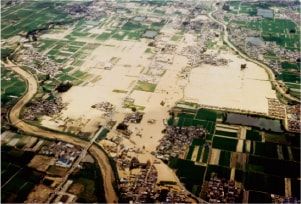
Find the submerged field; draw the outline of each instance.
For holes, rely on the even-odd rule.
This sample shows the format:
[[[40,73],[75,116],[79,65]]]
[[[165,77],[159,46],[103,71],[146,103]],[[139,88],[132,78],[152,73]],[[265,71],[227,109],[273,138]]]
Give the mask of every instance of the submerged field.
[[[215,37],[205,42],[206,54],[224,58],[226,65],[218,65],[203,62],[192,69],[189,63],[193,59],[186,57],[195,53],[182,54],[186,48],[197,48],[203,40],[200,36],[205,29],[186,32],[188,28],[183,25],[185,15],[192,15],[190,10],[178,5],[178,9],[168,0],[162,1],[137,2],[117,1],[116,5],[109,2],[96,1],[98,10],[87,18],[76,18],[78,12],[65,12],[70,8],[64,6],[75,3],[70,1],[56,2],[29,1],[2,9],[2,37],[8,44],[13,43],[12,47],[3,49],[6,54],[12,51],[19,39],[24,40],[27,32],[44,28],[52,23],[60,23],[37,33],[37,41],[23,44],[22,51],[34,50],[51,61],[49,69],[53,69],[53,63],[62,67],[52,78],[39,72],[38,68],[32,70],[40,84],[37,98],[53,98],[58,95],[66,105],[60,113],[52,117],[42,117],[34,123],[56,130],[91,136],[103,125],[107,127],[97,137],[96,143],[106,138],[115,124],[123,121],[125,114],[140,111],[144,114],[141,124],[129,124],[129,129],[134,133],[128,142],[147,152],[155,151],[163,133],[170,108],[181,101],[179,113],[175,114],[167,121],[168,125],[180,127],[197,126],[207,130],[207,134],[202,138],[194,139],[182,158],[170,157],[169,166],[175,169],[180,181],[196,196],[203,190],[202,186],[215,172],[220,177],[236,181],[248,190],[284,195],[286,185],[290,185],[292,196],[300,197],[300,181],[298,180],[300,167],[300,138],[296,135],[280,131],[276,133],[271,129],[224,121],[226,113],[206,108],[198,108],[198,104],[218,107],[222,109],[235,109],[268,113],[268,99],[277,97],[264,70],[255,64],[245,60],[225,48],[222,39],[217,33],[222,32],[218,26],[212,26],[205,37]],[[10,147],[5,147],[2,176],[2,202],[18,201],[22,202],[38,182],[39,174],[32,173],[32,169],[13,162],[18,159],[23,162],[30,160],[31,153],[21,153]],[[261,29],[263,38],[292,50],[300,48],[300,43],[297,39],[300,35],[298,28],[288,20],[275,20],[265,19],[260,22],[233,22],[253,29]],[[78,196],[78,202],[104,202],[103,189],[99,167],[87,164],[82,171],[72,175],[74,181],[68,192]],[[1,73],[1,103],[6,104],[12,102],[26,91],[26,83],[12,72],[2,68]],[[295,95],[299,93],[300,65],[283,60],[280,64],[283,70],[277,79],[283,80]],[[236,9],[240,8],[241,13],[253,16],[255,9],[250,3],[229,2]],[[59,83],[69,81],[74,85],[67,92],[51,95],[54,89]],[[68,170],[53,166],[46,169],[48,174],[63,176]],[[26,145],[18,134],[10,141],[10,145],[20,148]],[[211,11],[211,7],[200,4],[193,12],[199,12],[197,17],[205,17],[201,12]],[[94,108],[104,101],[112,104],[113,110],[101,110]],[[28,64],[43,67],[47,66],[35,55]],[[274,52],[263,54],[267,58],[277,58]],[[15,62],[21,64],[31,56],[27,55]],[[211,24],[206,17],[204,21],[199,20],[203,26]],[[240,65],[246,63],[249,69],[241,70]],[[186,75],[181,75],[184,68],[191,69]],[[285,178],[292,179],[290,184],[285,184]],[[297,29],[294,34],[289,33],[289,29]],[[275,126],[280,127],[281,123],[277,120]],[[258,123],[264,122],[260,118],[256,118]],[[111,127],[106,126],[111,119]],[[20,198],[15,197],[20,193]]]

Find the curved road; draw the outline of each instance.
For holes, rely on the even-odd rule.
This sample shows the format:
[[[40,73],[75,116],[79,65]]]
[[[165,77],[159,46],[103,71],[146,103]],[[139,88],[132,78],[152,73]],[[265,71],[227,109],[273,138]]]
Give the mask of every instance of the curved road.
[[[231,48],[235,51],[241,56],[247,60],[248,60],[259,65],[259,66],[263,67],[269,76],[269,79],[275,88],[277,92],[281,93],[281,95],[290,100],[300,103],[300,99],[288,94],[281,88],[279,84],[275,78],[275,76],[271,68],[259,61],[251,58],[236,48],[229,40],[228,36],[227,25],[224,23],[219,21],[212,17],[212,13],[218,10],[218,9],[215,4],[216,3],[211,4],[215,7],[215,10],[211,11],[208,15],[210,19],[219,24],[223,26],[224,32],[224,37],[223,35],[224,40],[230,48]]]
[[[59,133],[52,132],[26,123],[19,118],[21,110],[26,103],[30,101],[37,91],[38,85],[36,80],[34,76],[12,63],[8,58],[7,63],[1,62],[7,67],[11,67],[11,69],[22,76],[25,80],[27,84],[27,91],[25,95],[13,106],[9,113],[9,119],[12,125],[27,133],[28,134],[37,135],[45,138],[61,140],[62,141],[79,145],[84,148],[88,146],[89,142],[81,140],[81,139]],[[104,188],[106,201],[109,203],[117,202],[118,198],[114,189],[113,184],[115,180],[114,174],[108,159],[102,150],[101,150],[94,145],[92,145],[90,149],[91,152],[96,159],[101,170],[102,175],[104,183]]]

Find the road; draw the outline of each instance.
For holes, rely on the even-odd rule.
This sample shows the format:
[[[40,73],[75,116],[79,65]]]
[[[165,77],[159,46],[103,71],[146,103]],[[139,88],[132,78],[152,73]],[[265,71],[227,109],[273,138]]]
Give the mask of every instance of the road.
[[[215,3],[212,3],[213,7],[215,7],[215,10],[211,11],[208,15],[210,19],[222,26],[223,26],[224,32],[224,34],[223,39],[225,43],[237,53],[241,56],[247,60],[252,62],[255,63],[261,67],[265,69],[265,70],[269,76],[269,79],[275,88],[277,92],[278,92],[287,99],[294,101],[299,103],[300,101],[301,100],[289,94],[287,94],[285,90],[281,87],[280,86],[278,82],[275,78],[275,76],[271,68],[259,61],[250,57],[243,53],[239,50],[229,41],[229,37],[227,29],[227,25],[224,23],[219,21],[212,17],[212,13],[218,10]]]
[[[109,161],[107,157],[104,152],[93,144],[97,134],[93,138],[90,142],[85,141],[78,138],[63,134],[54,132],[37,127],[26,123],[20,119],[20,112],[26,103],[30,101],[37,91],[38,85],[36,80],[34,76],[14,64],[7,58],[7,63],[1,62],[6,67],[10,68],[14,71],[22,76],[26,82],[27,86],[27,91],[25,95],[12,107],[9,113],[9,120],[11,124],[28,134],[35,135],[51,139],[55,139],[69,143],[75,144],[80,146],[85,149],[81,154],[79,158],[75,163],[78,164],[84,156],[89,149],[94,157],[96,158],[102,174],[106,201],[109,203],[117,202],[118,198],[112,184],[116,181]],[[61,182],[55,192],[58,193],[60,188],[63,186],[64,182]],[[68,177],[64,177],[62,181],[67,181]],[[74,170],[76,166],[74,165],[72,170]],[[71,174],[70,170],[68,173]],[[54,194],[51,196],[54,197]]]

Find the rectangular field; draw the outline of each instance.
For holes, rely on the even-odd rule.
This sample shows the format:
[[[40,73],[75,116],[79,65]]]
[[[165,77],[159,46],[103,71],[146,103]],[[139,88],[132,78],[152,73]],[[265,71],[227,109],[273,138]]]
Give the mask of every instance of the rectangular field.
[[[236,150],[237,144],[237,140],[235,139],[226,138],[215,136],[214,135],[212,147],[215,148],[223,150],[231,151],[235,152]]]
[[[230,137],[237,138],[237,132],[230,132],[226,131],[216,130],[215,133],[215,135],[221,136],[225,136]]]

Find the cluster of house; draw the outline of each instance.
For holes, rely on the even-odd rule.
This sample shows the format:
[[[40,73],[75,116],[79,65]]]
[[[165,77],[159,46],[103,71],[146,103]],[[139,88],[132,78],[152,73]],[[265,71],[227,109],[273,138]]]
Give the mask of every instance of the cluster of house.
[[[138,159],[134,156],[129,163],[129,167],[128,167],[132,173],[130,174],[129,178],[121,178],[119,181],[119,187],[121,194],[121,200],[125,200],[137,202],[137,203],[154,201],[156,198],[156,193],[154,190],[156,186],[157,178],[158,174],[156,168],[148,161],[145,163],[140,163]],[[140,170],[136,171],[137,167]]]
[[[28,48],[30,49],[22,49],[18,52],[18,56],[15,60],[18,64],[30,67],[36,70],[38,73],[47,74],[52,78],[57,75],[61,73],[61,71],[60,71],[63,67],[63,65],[55,62],[49,58],[48,57],[48,56],[41,53],[37,51],[33,48]]]
[[[39,153],[44,155],[53,156],[57,159],[55,165],[60,167],[69,168],[71,167],[75,160],[80,154],[82,150],[83,149],[79,146],[77,146],[72,144],[61,142],[56,142],[58,143],[53,142],[47,145],[43,145],[40,150]]]
[[[176,52],[177,46],[178,45],[166,43],[162,49],[161,47],[161,53],[166,54],[174,54],[175,50]]]
[[[67,5],[62,8],[65,12],[66,12],[71,16],[75,18],[79,18],[86,17],[91,19],[96,18],[100,16],[105,16],[109,14],[109,13],[113,11],[113,8],[111,4],[104,2],[93,2],[93,1],[88,4],[82,4],[76,3]],[[56,8],[60,8],[62,7],[58,5]]]
[[[268,98],[268,115],[276,118],[283,119],[285,118],[285,105],[284,105],[277,100],[278,99],[272,98]]]
[[[176,157],[178,156],[180,158],[184,157],[184,154],[194,138],[204,138],[208,132],[208,131],[202,128],[194,126],[182,127],[178,127],[168,126],[167,128],[166,126],[165,134],[162,139],[159,140],[160,144],[156,147],[156,152],[152,152],[152,154],[156,155],[156,157],[160,159],[167,160],[168,162],[169,157]]]
[[[142,74],[141,76],[140,74],[139,81],[146,82],[153,84],[157,84],[160,80],[160,78],[158,76],[146,74]]]
[[[288,126],[288,131],[293,132],[300,133],[301,130],[301,126],[300,107],[299,105],[294,105],[292,106],[286,106],[286,110]]]
[[[206,49],[205,47],[193,46],[187,46],[186,48],[185,46],[181,52],[181,54],[185,56],[189,59],[187,63],[187,67],[195,67],[201,64],[202,63],[214,65],[218,66],[222,65],[226,65],[228,64],[228,60],[223,58],[217,58],[217,56],[209,54],[205,54],[203,53]]]
[[[62,102],[62,98],[60,97],[58,97],[51,100],[44,100],[36,101],[31,103],[31,107],[30,105],[23,114],[22,119],[29,120],[35,120],[38,116],[45,115],[51,116],[57,114],[61,112],[61,111],[65,106],[66,105]]]
[[[280,63],[279,63],[272,58],[262,58],[261,55],[269,52],[273,53],[278,57],[280,57],[289,61],[294,62],[300,57],[300,53],[297,51],[289,50],[278,45],[274,42],[264,41],[261,36],[261,31],[258,29],[254,29],[252,30],[246,27],[241,26],[239,25],[232,24],[228,25],[229,37],[230,41],[236,46],[240,49],[245,51],[249,56],[253,58],[262,60],[266,64],[272,68],[276,73],[281,74],[282,70]],[[256,21],[261,20],[263,16],[251,16],[251,17],[232,15],[234,14],[227,13],[225,15],[229,18],[235,18],[245,22]],[[217,16],[224,15],[222,12],[217,14]],[[220,20],[223,21],[223,18]]]
[[[150,161],[147,161],[147,163],[140,163],[136,157],[133,157],[131,160],[127,158],[125,163],[124,159],[120,160],[120,169],[129,168],[131,173],[127,178],[122,178],[119,180],[120,200],[124,202],[147,203],[161,202],[176,203],[185,203],[190,202],[189,198],[185,194],[184,192],[177,189],[173,189],[173,185],[164,184],[164,182],[157,182],[158,173],[155,167],[155,165],[151,165]],[[154,164],[159,163],[155,159]]]
[[[92,105],[92,108],[95,108],[102,111],[106,112],[110,112],[114,109],[114,105],[109,102],[102,102],[94,105]]]
[[[301,21],[300,17],[300,13],[296,11],[298,7],[297,5],[295,8],[287,7],[288,8],[284,10],[284,15],[288,18],[295,22],[298,25],[300,25]]]
[[[286,197],[274,194],[271,194],[271,196],[272,202],[270,202],[274,204],[287,203],[298,203],[298,199],[296,197],[292,198],[294,197]]]
[[[123,121],[125,122],[136,123],[140,123],[143,117],[143,113],[141,112],[133,112],[135,113],[130,113],[126,114]]]
[[[235,186],[235,181],[231,180],[227,181],[225,178],[221,179],[215,176],[212,179],[211,177],[209,182],[208,180],[207,186],[208,184],[207,195],[207,201],[210,203],[240,203],[239,196],[240,193],[238,188],[236,187]]]

